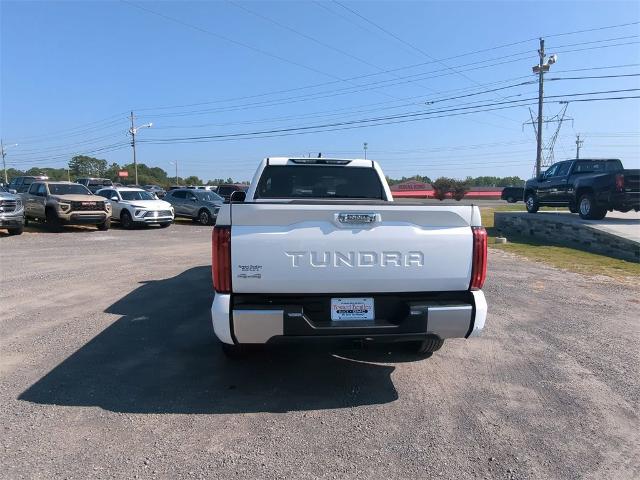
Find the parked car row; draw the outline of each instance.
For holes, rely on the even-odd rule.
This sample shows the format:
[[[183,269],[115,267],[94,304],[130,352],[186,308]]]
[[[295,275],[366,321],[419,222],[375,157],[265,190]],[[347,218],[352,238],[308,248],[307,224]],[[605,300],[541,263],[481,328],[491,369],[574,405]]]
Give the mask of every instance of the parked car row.
[[[12,236],[23,233],[23,227],[30,222],[37,222],[46,225],[51,231],[60,231],[64,225],[94,225],[100,230],[109,230],[112,221],[118,222],[125,230],[144,225],[157,225],[165,229],[178,217],[188,218],[203,225],[215,225],[220,207],[225,200],[213,191],[206,190],[182,188],[171,190],[161,199],[153,192],[141,188],[121,187],[111,185],[102,188],[93,193],[86,185],[64,181],[53,181],[45,179],[39,179],[19,185],[27,185],[29,189],[17,195],[14,189],[0,188],[0,228],[6,228]],[[93,186],[98,183],[93,181],[86,184]]]

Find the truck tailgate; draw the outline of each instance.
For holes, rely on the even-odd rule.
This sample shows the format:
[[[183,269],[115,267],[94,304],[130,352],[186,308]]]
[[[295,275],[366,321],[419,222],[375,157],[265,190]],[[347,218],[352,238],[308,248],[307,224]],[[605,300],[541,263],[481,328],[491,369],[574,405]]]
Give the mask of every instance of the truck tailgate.
[[[231,250],[232,288],[234,293],[356,293],[452,291],[468,289],[471,274],[473,239],[471,225],[479,225],[480,215],[477,207],[463,206],[415,206],[390,203],[377,205],[331,204],[299,204],[239,203],[231,207]]]

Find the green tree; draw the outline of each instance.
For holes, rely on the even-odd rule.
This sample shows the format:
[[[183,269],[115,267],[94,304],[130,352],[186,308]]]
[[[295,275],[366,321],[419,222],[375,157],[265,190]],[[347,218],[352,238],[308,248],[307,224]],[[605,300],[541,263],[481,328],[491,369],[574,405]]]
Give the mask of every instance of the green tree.
[[[107,169],[107,161],[102,159],[82,155],[78,155],[73,157],[69,163],[69,168],[72,175],[77,178],[80,177],[104,177]]]
[[[441,201],[445,199],[448,194],[451,193],[455,184],[456,180],[448,177],[440,177],[433,182],[432,186],[434,190],[434,196]]]
[[[188,185],[201,185],[203,184],[202,180],[199,177],[195,176],[189,176],[184,179],[185,184]]]
[[[452,196],[455,200],[459,201],[463,199],[466,194],[469,190],[469,185],[467,181],[457,180],[453,180],[453,185],[452,183],[451,190]]]

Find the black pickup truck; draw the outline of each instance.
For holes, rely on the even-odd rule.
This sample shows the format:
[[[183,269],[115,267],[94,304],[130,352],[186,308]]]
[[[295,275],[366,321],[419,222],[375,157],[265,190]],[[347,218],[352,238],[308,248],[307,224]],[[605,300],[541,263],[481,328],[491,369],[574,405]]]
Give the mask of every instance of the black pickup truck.
[[[525,185],[524,196],[527,212],[536,213],[540,206],[567,206],[572,213],[578,213],[582,219],[602,219],[608,211],[616,210],[623,212],[640,210],[640,169],[625,169],[619,159],[578,159],[559,162],[554,164],[536,178],[528,180]]]

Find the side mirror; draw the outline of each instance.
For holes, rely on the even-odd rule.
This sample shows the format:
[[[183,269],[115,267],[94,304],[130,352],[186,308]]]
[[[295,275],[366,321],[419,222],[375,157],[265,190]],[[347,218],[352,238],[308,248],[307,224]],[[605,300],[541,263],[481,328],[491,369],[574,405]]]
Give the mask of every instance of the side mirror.
[[[116,202],[118,202],[118,200],[119,200],[117,196],[113,196],[109,199]]]
[[[190,201],[195,203],[197,200],[196,198],[192,196],[191,198],[190,196]]]
[[[230,203],[242,203],[245,201],[246,197],[246,192],[244,191],[235,191],[231,194],[230,199]]]
[[[540,181],[544,180],[545,176],[544,173],[540,173],[539,175],[538,173],[537,180]]]
[[[8,193],[13,194],[17,194],[17,190],[13,189],[8,189]]]

